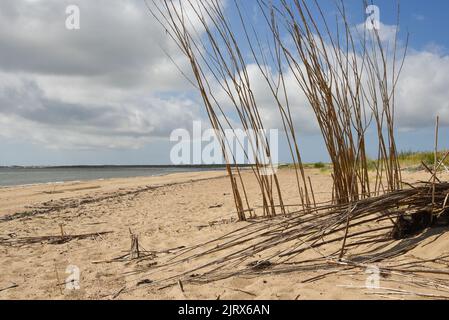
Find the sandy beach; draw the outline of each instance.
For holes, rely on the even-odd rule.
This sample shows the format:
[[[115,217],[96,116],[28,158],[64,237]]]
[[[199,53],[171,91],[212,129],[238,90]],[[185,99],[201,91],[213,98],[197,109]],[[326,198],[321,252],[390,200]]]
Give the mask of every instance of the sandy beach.
[[[44,242],[19,245],[0,245],[0,299],[289,299],[388,299],[389,297],[370,294],[365,288],[366,274],[354,275],[333,275],[310,282],[303,281],[318,275],[314,272],[300,272],[247,278],[243,277],[234,277],[206,284],[187,284],[163,288],[152,284],[151,276],[140,275],[136,277],[134,271],[147,268],[168,250],[202,243],[242,227],[251,222],[237,222],[231,188],[225,171],[182,173],[159,177],[116,179],[47,185],[4,188],[0,189],[0,238],[4,241],[26,237],[72,235],[109,232],[101,235],[59,243]],[[408,254],[424,258],[447,253],[449,234],[444,232],[426,239]],[[130,248],[130,232],[138,235],[141,248],[156,253],[154,259],[137,262],[110,262],[115,258],[128,253]],[[317,201],[329,200],[332,186],[330,174],[316,169],[308,169],[307,173],[313,181]],[[295,180],[293,170],[283,168],[279,172],[286,203],[299,203],[295,196]],[[64,283],[68,275],[66,268],[72,265],[78,267],[80,272],[80,290],[67,290]],[[382,286],[404,290],[408,288],[408,280],[396,281],[386,278],[382,282]],[[404,172],[404,181],[412,182],[427,179],[429,175],[424,172]],[[244,177],[248,182],[248,192],[250,196],[257,187],[251,172],[243,172]],[[407,295],[398,298],[414,299],[426,297]],[[137,280],[146,285],[140,287],[135,285]]]

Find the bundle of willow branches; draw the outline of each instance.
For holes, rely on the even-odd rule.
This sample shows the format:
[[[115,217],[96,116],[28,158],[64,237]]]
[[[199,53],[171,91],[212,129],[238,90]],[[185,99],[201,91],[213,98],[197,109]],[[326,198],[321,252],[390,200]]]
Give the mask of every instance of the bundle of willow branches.
[[[280,66],[277,72],[282,73],[282,63],[287,64],[299,87],[305,94],[315,114],[333,165],[333,172],[336,195],[339,201],[348,202],[386,191],[393,191],[399,189],[401,185],[400,171],[394,135],[394,104],[395,90],[405,57],[407,44],[401,61],[397,61],[398,28],[396,28],[392,53],[385,49],[385,43],[381,38],[378,29],[358,28],[350,25],[343,0],[337,3],[337,15],[335,24],[331,25],[317,1],[295,0],[281,0],[277,6],[272,1],[258,0],[259,6],[271,31],[280,54],[276,56],[276,65]],[[377,129],[379,150],[375,188],[372,193],[368,171],[369,167],[366,146],[365,134],[373,118]],[[387,180],[386,187],[382,182],[385,175]],[[364,1],[364,7],[369,4]]]
[[[290,216],[279,216],[270,220],[257,219],[239,229],[207,242],[185,248],[161,261],[149,270],[139,270],[136,274],[145,273],[145,277],[151,276],[155,284],[163,285],[181,279],[186,282],[210,282],[228,278],[233,276],[287,273],[297,271],[335,272],[382,263],[387,271],[404,270],[394,266],[398,261],[393,259],[401,256],[418,246],[429,237],[446,230],[449,225],[449,183],[420,183],[409,189],[392,192],[384,195],[359,200],[349,204],[322,204],[313,209],[294,213]],[[406,263],[411,272],[430,274],[449,274],[441,269],[412,269],[421,262],[415,258]],[[161,273],[171,272],[172,276],[157,279]]]
[[[219,3],[215,1],[192,1],[188,0],[183,2],[165,1],[153,1],[153,6],[148,6],[158,21],[162,24],[189,61],[196,81],[195,85],[201,95],[212,127],[217,135],[226,161],[239,219],[245,220],[245,212],[252,212],[245,190],[245,186],[233,152],[229,157],[230,143],[225,134],[225,128],[235,130],[231,123],[229,114],[225,112],[223,101],[219,99],[217,91],[222,90],[226,97],[226,101],[238,117],[241,127],[245,130],[260,133],[249,137],[249,143],[254,161],[253,171],[257,179],[261,192],[265,216],[275,216],[277,207],[274,202],[279,201],[281,212],[285,213],[279,184],[276,174],[269,176],[262,174],[262,168],[267,165],[260,158],[261,149],[265,156],[270,160],[270,150],[266,135],[263,134],[264,126],[251,87],[250,79],[247,72],[247,63]],[[199,36],[198,27],[205,36]],[[243,191],[244,199],[241,197],[240,186]],[[246,158],[250,160],[250,155],[246,154]],[[211,86],[213,81],[216,87]],[[245,210],[243,202],[247,205]],[[196,24],[192,22],[195,18]]]
[[[304,210],[313,208],[309,195],[312,191],[303,167],[296,127],[292,116],[290,84],[286,83],[286,73],[291,73],[295,82],[307,98],[319,125],[333,166],[334,190],[339,203],[347,203],[389,191],[398,190],[401,186],[401,176],[394,136],[394,104],[395,90],[405,56],[398,62],[397,31],[391,52],[386,49],[377,29],[360,31],[349,24],[343,1],[337,3],[337,19],[332,28],[317,1],[293,0],[255,0],[265,22],[267,39],[262,39],[246,15],[242,3],[237,0],[232,1],[242,25],[237,26],[226,16],[223,2],[219,0],[153,0],[147,5],[152,14],[163,27],[189,61],[194,80],[190,80],[200,93],[212,127],[216,131],[226,162],[239,219],[246,220],[246,212],[253,213],[253,205],[249,203],[242,177],[234,155],[225,151],[229,143],[224,133],[227,128],[234,130],[233,124],[245,130],[263,132],[265,125],[253,88],[255,83],[248,70],[250,65],[257,66],[273,98],[273,107],[280,117],[295,169],[299,198]],[[260,149],[265,157],[271,159],[271,151],[266,135],[255,135],[249,139],[250,150],[247,159],[254,159],[253,172],[259,185],[264,216],[275,217],[278,207],[281,213],[285,213],[284,203],[277,175],[266,176],[262,172],[266,165],[261,158]],[[376,163],[376,179],[373,191],[368,172],[369,167],[365,135],[373,119],[377,130],[378,146],[378,157]],[[230,120],[237,116],[237,124]]]

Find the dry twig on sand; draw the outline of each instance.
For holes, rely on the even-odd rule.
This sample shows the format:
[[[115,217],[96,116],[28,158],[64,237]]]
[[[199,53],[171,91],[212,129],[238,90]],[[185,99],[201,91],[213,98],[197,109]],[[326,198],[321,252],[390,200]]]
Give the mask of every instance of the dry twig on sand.
[[[29,237],[13,238],[9,239],[5,238],[0,239],[0,245],[9,246],[20,246],[32,244],[39,244],[43,243],[54,244],[61,244],[69,242],[75,240],[89,239],[112,233],[112,231],[107,231],[105,232],[99,232],[83,234],[75,235],[68,235],[64,233],[60,235],[54,236],[43,236]]]

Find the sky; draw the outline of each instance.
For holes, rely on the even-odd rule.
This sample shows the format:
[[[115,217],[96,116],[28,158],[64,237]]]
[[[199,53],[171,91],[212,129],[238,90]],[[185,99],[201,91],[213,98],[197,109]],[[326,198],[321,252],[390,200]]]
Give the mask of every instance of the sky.
[[[170,151],[174,144],[168,140],[172,131],[181,128],[191,130],[194,121],[208,122],[200,99],[194,89],[184,78],[167,54],[188,74],[188,63],[169,38],[151,16],[142,0],[121,1],[117,0],[1,0],[0,5],[0,165],[170,164]],[[449,21],[449,2],[445,0],[401,0],[400,29],[403,41],[406,31],[410,34],[409,52],[398,88],[396,120],[398,146],[399,150],[429,150],[433,148],[434,122],[437,115],[441,118],[441,147],[449,148]],[[299,129],[300,145],[305,162],[327,161],[327,155],[312,114],[303,96],[291,97],[294,105],[294,117]],[[387,31],[396,21],[395,0],[372,1],[380,8],[380,21]],[[280,125],[270,116],[269,101],[265,88],[254,79],[254,90],[268,127],[276,127]],[[365,19],[362,0],[346,0],[350,21],[360,25]],[[80,8],[80,30],[66,29],[66,7],[74,4]],[[262,23],[253,0],[244,0],[246,13],[256,27]],[[319,0],[328,15],[332,15],[335,8],[332,0]],[[237,16],[232,5],[226,5],[226,14],[238,25]],[[286,146],[281,144],[281,160],[288,161]]]

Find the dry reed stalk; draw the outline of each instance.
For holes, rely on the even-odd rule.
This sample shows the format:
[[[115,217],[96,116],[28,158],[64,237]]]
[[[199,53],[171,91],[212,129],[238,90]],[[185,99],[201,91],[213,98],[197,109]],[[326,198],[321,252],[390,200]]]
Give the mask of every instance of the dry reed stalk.
[[[61,295],[63,295],[63,291],[61,285],[61,281],[59,275],[59,273],[57,267],[56,260],[54,260],[54,269],[56,277],[57,284],[55,285],[57,286],[59,290]]]
[[[132,233],[131,228],[130,231],[131,246],[130,249],[129,258],[130,260],[139,259],[140,257],[140,253],[138,236],[137,235]]]
[[[282,1],[277,5],[265,0],[258,0],[267,22],[279,45],[282,49],[284,57],[300,88],[306,95],[315,114],[332,161],[334,173],[334,181],[337,197],[347,202],[357,200],[359,196],[365,197],[371,195],[365,140],[365,133],[370,123],[365,105],[369,106],[376,123],[379,143],[379,153],[376,180],[376,191],[380,193],[384,171],[388,181],[388,190],[396,190],[400,188],[400,170],[394,138],[394,93],[402,66],[396,71],[397,32],[394,44],[392,82],[389,86],[388,63],[388,56],[376,29],[369,38],[365,35],[357,44],[347,17],[343,1],[339,1],[337,18],[341,21],[332,29],[317,0],[311,4],[303,0]],[[281,35],[287,34],[295,48],[285,44],[286,40]],[[318,17],[312,16],[312,7],[319,13]],[[384,123],[387,128],[387,138],[384,137]]]
[[[9,246],[19,246],[33,244],[49,243],[50,244],[60,244],[72,241],[73,240],[80,240],[93,238],[112,233],[112,231],[105,232],[98,232],[85,234],[73,235],[68,235],[64,233],[63,235],[46,236],[26,237],[7,239],[0,239],[0,245]]]
[[[439,127],[439,117],[438,115],[436,119],[435,132],[435,140],[434,159],[434,165],[433,176],[432,195],[432,206],[435,207],[435,186],[437,178],[437,174],[438,168],[437,169],[438,163],[438,147]]]
[[[303,0],[281,0],[276,4],[268,0],[257,0],[258,7],[268,28],[268,41],[263,41],[244,14],[243,4],[233,1],[240,19],[244,40],[236,36],[236,27],[225,14],[222,2],[218,0],[196,1],[151,0],[152,6],[148,5],[149,10],[189,61],[194,78],[193,84],[201,94],[212,128],[216,130],[226,162],[239,220],[246,220],[245,212],[251,212],[253,206],[249,204],[244,182],[234,155],[227,155],[226,148],[230,146],[224,133],[227,127],[235,131],[230,120],[234,114],[239,120],[238,124],[243,130],[264,131],[264,125],[252,86],[253,82],[248,72],[248,65],[255,62],[268,87],[280,116],[295,170],[299,198],[304,209],[312,209],[311,184],[306,177],[299,148],[297,132],[292,116],[290,98],[286,83],[286,71],[291,72],[299,88],[306,96],[315,115],[333,165],[334,197],[338,203],[348,203],[401,188],[401,175],[394,135],[394,117],[395,91],[405,58],[407,45],[402,60],[398,60],[398,29],[395,34],[393,50],[389,52],[376,29],[358,34],[349,23],[344,2],[337,2],[337,22],[332,26],[317,0],[310,2]],[[267,137],[257,135],[249,140],[251,151],[245,153],[247,160],[253,155],[254,163],[252,170],[259,186],[264,217],[274,217],[278,213],[276,208],[285,213],[280,183],[276,174],[269,177],[262,173],[266,166],[259,155],[258,150],[263,150],[265,156],[270,159],[271,152]],[[378,150],[375,187],[371,192],[365,134],[373,119],[377,130]],[[241,51],[246,44],[252,53],[250,59]],[[226,97],[226,101],[217,93],[217,89]],[[400,9],[398,5],[398,25]]]
[[[247,69],[247,65],[239,44],[228,20],[224,14],[221,3],[215,0],[205,1],[192,1],[176,2],[167,1],[152,1],[153,6],[149,6],[150,11],[159,22],[164,26],[170,36],[189,60],[196,81],[212,126],[220,138],[220,142],[227,166],[239,219],[246,220],[244,212],[251,210],[245,190],[244,182],[241,175],[233,153],[230,160],[226,155],[226,148],[229,144],[224,133],[225,128],[230,128],[235,131],[222,105],[212,87],[216,85],[227,97],[227,101],[233,108],[240,121],[240,125],[244,130],[259,133],[264,132],[264,128],[257,104],[251,88],[251,82]],[[280,204],[281,213],[285,213],[279,181],[276,174],[269,176],[262,174],[267,164],[261,161],[260,150],[269,161],[271,153],[266,134],[256,134],[248,139],[254,161],[253,171],[261,191],[264,215],[272,217],[276,215],[276,201]],[[240,186],[244,192],[247,209],[243,209],[243,203],[240,193]],[[236,170],[239,182],[234,179],[231,167]],[[199,21],[197,26],[193,26],[192,19]],[[204,36],[198,36],[198,27]],[[191,16],[186,16],[185,11],[190,11]],[[250,157],[245,151],[245,156],[249,161]],[[269,167],[274,167],[270,161]]]
[[[407,190],[401,190],[380,196],[362,199],[353,204],[327,205],[318,206],[314,209],[297,212],[291,217],[277,217],[268,222],[254,222],[218,238],[177,253],[166,262],[161,261],[150,270],[142,270],[132,273],[137,275],[141,272],[154,277],[161,273],[161,268],[165,270],[173,270],[175,266],[189,263],[190,270],[154,281],[158,284],[180,280],[188,282],[206,283],[235,276],[245,276],[294,272],[319,271],[325,273],[317,278],[355,268],[365,269],[369,265],[383,263],[382,272],[403,273],[417,278],[423,275],[447,275],[448,271],[430,267],[423,267],[423,262],[449,263],[444,256],[422,261],[410,257],[406,264],[398,262],[394,258],[405,254],[420,244],[428,236],[435,235],[436,229],[431,232],[426,232],[427,225],[421,224],[415,233],[406,234],[399,240],[395,240],[393,234],[401,217],[421,217],[427,209],[432,207],[431,183],[420,183]],[[449,183],[435,184],[435,199],[437,206],[443,208],[445,216],[449,214],[449,210],[446,206]],[[341,248],[326,254],[320,250],[330,244],[342,242]],[[308,254],[306,258],[300,256],[307,251],[313,251],[315,255]],[[447,280],[441,282],[449,287]],[[437,219],[440,213],[433,213]],[[358,253],[351,256],[352,250]],[[203,263],[201,258],[208,258]],[[341,254],[346,251],[345,258]]]

